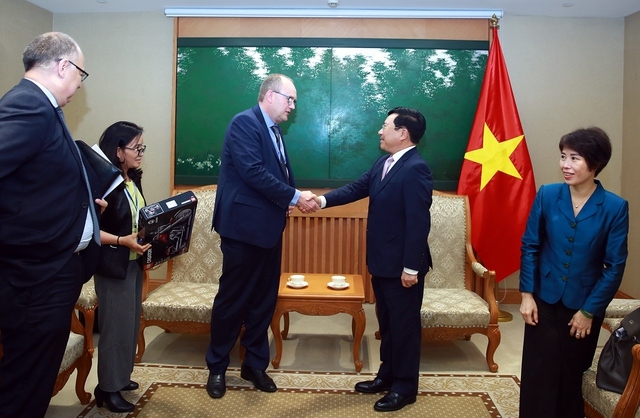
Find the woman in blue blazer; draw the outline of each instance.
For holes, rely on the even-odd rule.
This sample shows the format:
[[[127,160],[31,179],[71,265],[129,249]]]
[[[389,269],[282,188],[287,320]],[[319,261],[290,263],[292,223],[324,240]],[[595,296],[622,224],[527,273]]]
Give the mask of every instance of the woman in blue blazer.
[[[611,156],[611,145],[607,134],[599,128],[580,129],[563,136],[559,144],[561,154],[560,165],[565,182],[540,187],[533,205],[522,240],[520,287],[522,298],[520,310],[525,322],[525,328],[521,378],[520,417],[584,417],[581,387],[583,373],[592,363],[605,310],[615,294],[621,282],[627,258],[627,238],[629,226],[627,201],[608,191],[595,178],[607,164]]]

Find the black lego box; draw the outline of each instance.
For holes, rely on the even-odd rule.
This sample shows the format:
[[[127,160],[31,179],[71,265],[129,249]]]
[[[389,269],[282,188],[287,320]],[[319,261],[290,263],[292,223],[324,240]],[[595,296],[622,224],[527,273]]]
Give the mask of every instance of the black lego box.
[[[138,260],[142,269],[147,270],[188,251],[194,222],[197,203],[197,199],[192,191],[187,191],[172,197],[144,207],[139,211],[139,226],[138,239],[140,243],[151,243],[151,248],[144,253]]]

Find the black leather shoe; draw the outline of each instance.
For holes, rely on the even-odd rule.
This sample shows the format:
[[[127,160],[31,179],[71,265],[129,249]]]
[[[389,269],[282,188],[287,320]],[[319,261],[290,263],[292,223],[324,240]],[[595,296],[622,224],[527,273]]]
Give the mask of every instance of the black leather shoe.
[[[386,383],[382,380],[378,378],[371,381],[366,381],[360,382],[355,385],[355,391],[362,393],[377,393],[386,391],[390,391],[391,385]]]
[[[134,381],[130,381],[129,384],[122,388],[121,391],[133,391],[138,389],[139,388],[139,384],[138,383]]]
[[[395,392],[390,392],[382,398],[377,401],[374,405],[374,410],[383,412],[400,410],[405,406],[416,402],[416,396],[411,396],[405,397]]]
[[[265,371],[248,367],[243,365],[241,368],[241,376],[243,379],[251,381],[256,388],[262,391],[269,392],[276,392],[277,388],[273,380],[267,375]]]
[[[130,412],[134,410],[134,404],[130,403],[123,398],[120,392],[106,392],[102,390],[97,386],[94,391],[97,406],[102,407],[104,403],[109,410],[109,411],[119,413],[126,412]]]
[[[207,384],[207,392],[210,397],[215,398],[220,398],[225,395],[226,390],[225,375],[223,374],[214,374],[210,373]]]

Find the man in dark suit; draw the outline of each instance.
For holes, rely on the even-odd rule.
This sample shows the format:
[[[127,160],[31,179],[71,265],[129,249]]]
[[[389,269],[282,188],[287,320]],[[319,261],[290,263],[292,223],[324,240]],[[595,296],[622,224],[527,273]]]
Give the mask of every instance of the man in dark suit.
[[[32,417],[45,416],[69,335],[72,310],[83,285],[92,275],[99,257],[99,238],[96,211],[106,204],[89,184],[96,176],[89,166],[85,168],[78,150],[67,129],[60,108],[68,103],[88,74],[84,70],[84,57],[77,43],[66,34],[54,32],[40,35],[27,46],[23,54],[25,77],[0,99],[0,342],[3,346],[3,356],[0,362],[0,417],[28,416]]]
[[[418,111],[410,108],[398,107],[389,111],[388,115],[379,132],[381,149],[389,154],[378,159],[369,171],[365,173],[356,181],[318,197],[317,201],[322,208],[346,204],[369,196],[367,239],[367,265],[371,274],[381,337],[380,357],[381,363],[376,379],[357,383],[354,390],[365,393],[389,392],[375,403],[374,409],[378,411],[394,411],[416,401],[418,382],[421,342],[421,327],[420,310],[423,296],[424,278],[432,264],[427,239],[430,229],[430,208],[432,201],[432,175],[429,168],[417,151],[416,146],[424,134],[426,127],[425,117]]]
[[[296,204],[304,213],[318,209],[311,192],[301,192],[295,189],[293,174],[278,124],[287,120],[290,113],[295,107],[297,94],[293,81],[282,74],[272,74],[265,79],[260,88],[257,105],[234,116],[226,130],[212,226],[221,235],[221,249],[224,257],[219,289],[214,302],[211,319],[211,341],[205,358],[210,372],[207,386],[208,394],[215,399],[225,395],[225,373],[229,363],[229,354],[237,339],[243,324],[245,328],[241,343],[247,349],[241,370],[241,377],[253,382],[256,388],[268,392],[277,391],[276,383],[265,373],[269,360],[269,348],[267,332],[276,304],[281,265],[282,234],[287,216]]]

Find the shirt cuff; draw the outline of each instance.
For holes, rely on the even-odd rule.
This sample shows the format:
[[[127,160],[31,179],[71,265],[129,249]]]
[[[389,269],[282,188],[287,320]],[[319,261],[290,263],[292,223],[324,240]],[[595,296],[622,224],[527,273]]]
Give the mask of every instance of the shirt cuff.
[[[290,204],[290,206],[296,206],[297,203],[300,197],[301,193],[300,191],[296,189],[294,195]]]

